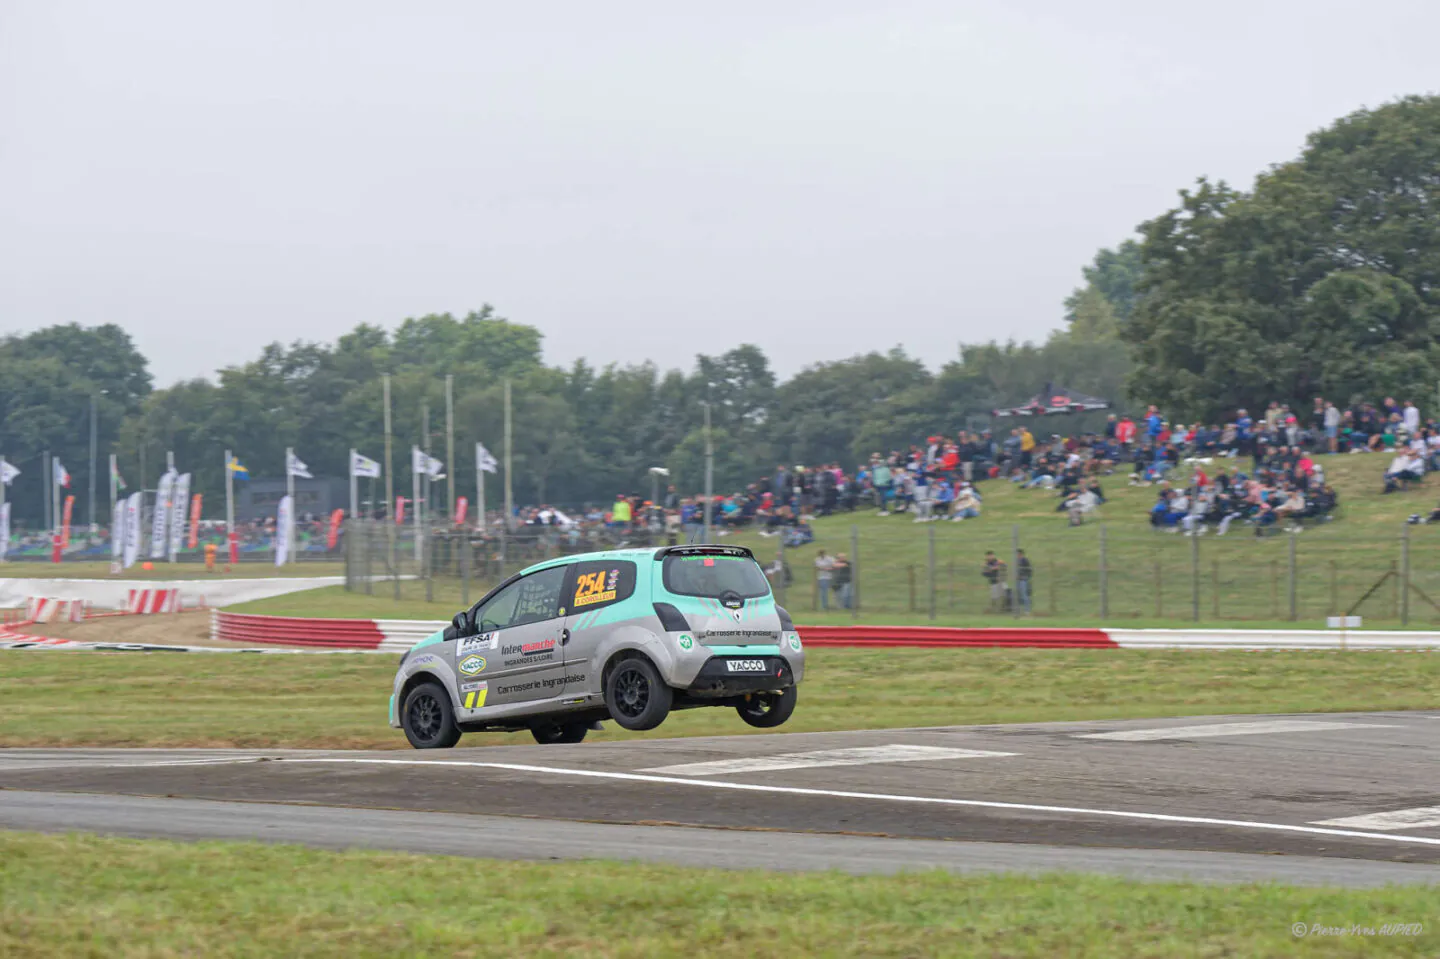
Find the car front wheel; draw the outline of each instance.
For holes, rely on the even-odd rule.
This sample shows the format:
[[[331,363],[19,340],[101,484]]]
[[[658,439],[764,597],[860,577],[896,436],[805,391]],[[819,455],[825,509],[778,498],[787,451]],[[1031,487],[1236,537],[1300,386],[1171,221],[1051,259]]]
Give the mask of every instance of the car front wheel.
[[[752,694],[736,707],[739,715],[749,725],[760,728],[773,728],[785,723],[793,713],[798,697],[798,687],[792,685],[779,693],[762,693]]]
[[[605,682],[605,702],[611,716],[623,728],[639,731],[655,728],[662,723],[670,711],[673,695],[671,688],[665,683],[652,663],[642,657],[623,660],[612,669]]]
[[[402,710],[402,726],[408,741],[416,749],[451,748],[460,740],[461,732],[455,720],[454,711],[449,695],[439,683],[427,682],[413,688],[405,698]]]

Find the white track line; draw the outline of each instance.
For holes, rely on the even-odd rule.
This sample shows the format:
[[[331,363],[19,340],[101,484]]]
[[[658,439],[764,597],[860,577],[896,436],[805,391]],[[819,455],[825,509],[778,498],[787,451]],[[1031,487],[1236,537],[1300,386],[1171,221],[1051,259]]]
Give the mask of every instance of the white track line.
[[[1262,721],[1223,723],[1122,730],[1087,734],[1076,734],[1073,738],[1115,741],[1148,741],[1218,737],[1244,735],[1314,732],[1352,728],[1404,728],[1393,724],[1357,723],[1333,721],[1268,720]]]
[[[1141,812],[961,799],[762,785],[617,772],[561,768],[508,763],[447,760],[415,760],[364,758],[274,758],[265,759],[238,759],[230,761],[236,764],[267,762],[279,764],[344,764],[483,768],[550,775],[651,783],[763,793],[882,801],[1076,815],[1085,815],[1191,825],[1202,825],[1332,836],[1440,846],[1440,838],[1405,836],[1390,833]],[[190,763],[157,763],[153,765],[184,765]]]
[[[694,776],[764,772],[793,769],[977,758],[1010,757],[1017,753],[917,745],[892,744],[878,746],[845,748],[755,757],[740,757],[731,759],[643,768],[641,772]]]
[[[1440,806],[1430,806],[1333,819],[1314,822],[1315,825],[1368,829],[1391,830],[1429,828],[1440,826]]]

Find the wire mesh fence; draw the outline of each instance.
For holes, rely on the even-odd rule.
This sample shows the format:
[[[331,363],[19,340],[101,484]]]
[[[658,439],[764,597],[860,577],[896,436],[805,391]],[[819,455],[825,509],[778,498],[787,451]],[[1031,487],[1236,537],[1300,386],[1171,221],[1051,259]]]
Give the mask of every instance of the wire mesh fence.
[[[978,522],[878,523],[872,520],[856,524],[820,524],[805,542],[783,532],[770,536],[754,530],[721,531],[716,541],[750,547],[770,578],[778,600],[791,611],[830,621],[854,620],[993,624],[1024,616],[1065,624],[1151,625],[1289,623],[1322,627],[1331,616],[1361,616],[1366,626],[1432,626],[1440,624],[1440,529],[1426,526],[1357,530],[1331,524],[1258,536],[1249,527],[1226,536],[1173,533],[1100,522],[1041,530],[1021,525],[985,525]],[[344,550],[348,588],[400,598],[470,603],[508,575],[551,557],[625,546],[657,546],[675,541],[675,534],[642,529],[522,527],[515,531],[433,530],[416,549],[414,530],[357,520],[347,525]]]

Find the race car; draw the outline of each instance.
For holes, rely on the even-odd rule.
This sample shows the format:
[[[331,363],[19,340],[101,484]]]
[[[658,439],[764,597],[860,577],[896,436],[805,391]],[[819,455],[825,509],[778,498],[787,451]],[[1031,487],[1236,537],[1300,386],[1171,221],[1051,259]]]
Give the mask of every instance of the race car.
[[[452,748],[464,732],[530,730],[539,743],[577,743],[606,718],[629,730],[646,730],[658,726],[673,709],[731,705],[745,722],[756,727],[778,727],[793,714],[804,669],[803,644],[787,612],[775,603],[767,578],[748,548],[699,545],[604,551],[564,557],[536,564],[502,582],[471,608],[456,614],[451,625],[423,640],[405,654],[396,673],[389,709],[390,726],[401,728],[414,748]]]

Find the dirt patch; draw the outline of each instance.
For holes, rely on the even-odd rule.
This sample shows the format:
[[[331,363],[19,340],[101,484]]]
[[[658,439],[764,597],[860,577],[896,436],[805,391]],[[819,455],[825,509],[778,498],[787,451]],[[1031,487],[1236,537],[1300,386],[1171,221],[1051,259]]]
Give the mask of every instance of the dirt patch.
[[[249,644],[210,639],[210,610],[192,610],[171,614],[105,616],[78,623],[36,624],[24,627],[23,631],[31,635],[91,642],[185,645],[221,648],[246,648]]]

